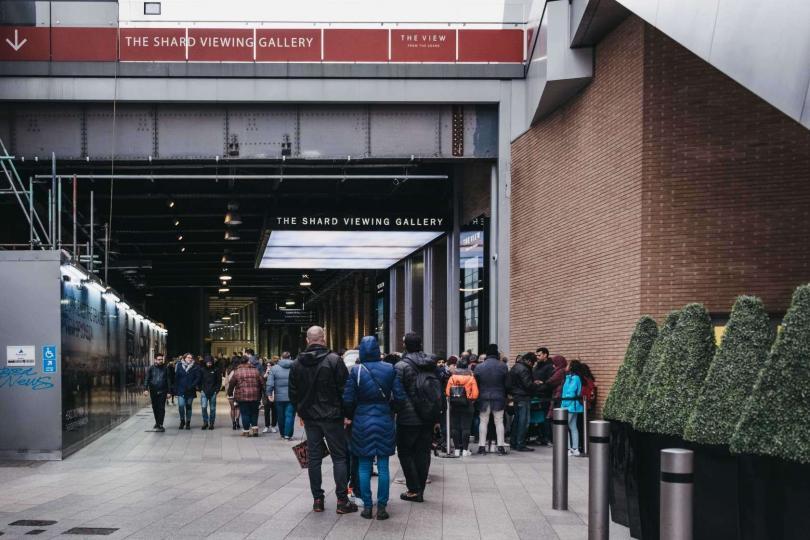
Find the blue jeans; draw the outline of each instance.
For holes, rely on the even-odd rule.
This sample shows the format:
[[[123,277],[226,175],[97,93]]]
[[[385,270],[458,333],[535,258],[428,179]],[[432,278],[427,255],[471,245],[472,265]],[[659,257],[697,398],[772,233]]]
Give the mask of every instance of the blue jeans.
[[[190,422],[192,414],[192,406],[194,398],[188,398],[181,396],[177,396],[177,401],[179,413],[181,421]]]
[[[275,403],[277,419],[279,426],[279,430],[282,437],[292,437],[294,432],[295,407],[290,401],[280,401]]]
[[[373,504],[371,485],[371,476],[374,459],[374,457],[359,457],[359,481],[364,508],[371,508]],[[377,501],[378,507],[387,505],[389,498],[390,477],[388,456],[377,456],[378,478],[378,494]]]
[[[247,431],[252,427],[258,427],[258,413],[260,401],[239,401],[239,407],[243,431]]]
[[[216,411],[216,392],[210,397],[206,396],[205,394],[201,394],[202,420],[204,424],[209,424],[213,425],[215,421]]]
[[[523,448],[525,445],[525,440],[530,418],[530,400],[515,400],[514,405],[515,414],[512,425],[510,436],[510,444],[513,449]]]
[[[568,418],[568,423],[570,436],[569,441],[569,449],[579,449],[579,434],[577,422],[577,418],[582,413],[573,413],[569,411]]]

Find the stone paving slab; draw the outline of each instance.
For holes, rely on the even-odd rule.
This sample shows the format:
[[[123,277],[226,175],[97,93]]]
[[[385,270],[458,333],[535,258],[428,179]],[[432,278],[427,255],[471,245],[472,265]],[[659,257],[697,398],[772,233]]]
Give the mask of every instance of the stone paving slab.
[[[191,430],[178,430],[177,407],[167,407],[166,433],[148,432],[154,422],[147,408],[64,461],[40,463],[0,462],[0,531],[4,538],[24,538],[32,528],[46,529],[38,538],[175,539],[235,539],[424,540],[436,539],[535,540],[582,540],[587,538],[587,458],[569,460],[569,512],[551,510],[551,450],[543,447],[532,453],[450,459],[433,458],[430,471],[432,482],[427,490],[425,503],[408,503],[398,499],[405,486],[392,483],[388,521],[365,520],[356,515],[336,516],[330,461],[325,459],[323,475],[326,494],[326,513],[313,514],[306,471],[299,468],[290,448],[301,439],[289,442],[269,433],[258,438],[244,438],[230,428],[226,402],[220,398],[217,411],[227,413],[214,431],[200,431],[199,408],[195,409]],[[73,527],[107,527],[119,529],[109,536],[78,536],[61,534]],[[8,524],[20,519],[57,520],[57,524],[45,527],[16,527]],[[611,523],[611,539],[630,540],[628,529]],[[391,476],[401,475],[396,457],[391,460]],[[376,476],[372,485],[376,494]]]

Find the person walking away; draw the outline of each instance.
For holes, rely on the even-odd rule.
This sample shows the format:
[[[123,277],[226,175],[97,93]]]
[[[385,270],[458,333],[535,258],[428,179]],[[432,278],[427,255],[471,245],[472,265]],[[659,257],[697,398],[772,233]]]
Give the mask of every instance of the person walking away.
[[[176,365],[174,381],[174,390],[172,393],[176,395],[180,417],[180,424],[179,429],[191,429],[190,424],[193,401],[196,397],[196,392],[200,387],[202,379],[202,371],[190,353],[186,353],[180,362]]]
[[[535,450],[526,446],[525,441],[530,419],[531,398],[538,390],[532,379],[532,365],[536,357],[534,353],[529,352],[519,357],[509,372],[507,383],[507,388],[513,399],[515,412],[511,430],[510,444],[513,450],[526,452]]]
[[[242,436],[249,436],[258,437],[259,433],[258,422],[258,412],[264,388],[264,380],[259,372],[249,362],[248,357],[243,357],[239,367],[232,373],[229,383],[228,393],[233,395],[234,400],[238,405],[240,413],[242,426]]]
[[[337,501],[336,513],[343,514],[357,512],[357,506],[348,500],[348,464],[347,459],[348,443],[344,427],[343,397],[348,371],[344,363],[338,355],[326,347],[324,329],[318,326],[311,326],[306,335],[307,346],[290,368],[289,379],[289,399],[296,408],[303,423],[307,439],[309,481],[313,499],[313,512],[324,512],[324,496],[321,467],[324,451],[324,439],[331,454]]]
[[[284,352],[278,363],[272,366],[268,374],[266,388],[266,393],[271,402],[275,407],[281,439],[292,440],[294,430],[295,408],[290,401],[289,394],[289,382],[290,372],[293,362],[290,357],[290,353]]]
[[[561,408],[568,409],[569,443],[569,455],[574,456],[580,456],[579,445],[579,433],[577,420],[584,410],[582,404],[581,399],[582,383],[579,374],[581,371],[581,363],[577,360],[572,360],[567,367],[564,382],[561,393]]]
[[[174,382],[176,367],[180,360],[173,359],[165,365],[167,365],[167,367],[169,390],[168,400],[170,401],[171,405],[175,405],[175,394],[171,393],[174,388]]]
[[[479,391],[479,442],[478,455],[486,455],[487,428],[491,415],[495,426],[497,450],[499,455],[505,455],[504,422],[503,418],[506,401],[506,382],[508,375],[508,367],[500,359],[500,355],[496,344],[491,344],[487,347],[485,361],[478,365],[474,373]]]
[[[473,416],[474,404],[479,395],[479,389],[475,378],[470,370],[466,359],[462,359],[457,362],[455,371],[450,377],[446,385],[446,394],[449,400],[451,427],[451,433],[455,449],[453,453],[457,456],[468,456],[472,454],[468,449]]]
[[[165,409],[170,390],[168,367],[164,363],[164,354],[156,355],[154,364],[148,368],[145,379],[145,390],[144,394],[150,397],[155,423],[153,429],[159,432],[165,432],[163,425],[165,414]]]
[[[359,346],[359,361],[350,370],[343,394],[344,407],[351,422],[351,451],[359,460],[359,492],[364,507],[361,516],[366,519],[373,518],[373,501],[371,483],[373,463],[376,458],[378,472],[377,520],[388,519],[387,509],[390,482],[389,457],[395,453],[396,429],[392,409],[406,400],[405,392],[393,366],[381,360],[379,345],[375,336],[365,336]]]
[[[202,381],[201,388],[201,404],[203,425],[201,430],[213,430],[216,416],[216,397],[222,385],[222,374],[211,355],[206,355],[201,377]]]
[[[429,467],[434,428],[440,417],[444,392],[437,374],[436,361],[422,351],[422,341],[420,336],[412,332],[406,334],[403,339],[406,351],[401,361],[396,364],[395,368],[405,391],[407,398],[397,415],[397,449],[402,470],[405,477],[407,491],[399,496],[403,500],[413,502],[423,502]]]
[[[229,406],[230,416],[232,423],[232,430],[237,430],[241,428],[240,423],[238,405],[234,399],[232,390],[230,390],[230,381],[235,371],[232,361],[228,361],[228,365],[224,382],[224,386]],[[238,367],[238,362],[235,366]]]

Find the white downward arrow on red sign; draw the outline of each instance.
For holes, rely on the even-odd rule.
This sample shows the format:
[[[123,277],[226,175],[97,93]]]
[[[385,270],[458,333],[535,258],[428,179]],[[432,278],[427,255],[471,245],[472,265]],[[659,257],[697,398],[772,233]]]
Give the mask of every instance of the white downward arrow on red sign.
[[[16,28],[14,33],[15,39],[13,43],[8,37],[5,41],[9,44],[8,45],[16,51],[19,51],[25,44],[28,40],[24,37],[22,41],[19,40],[19,32]]]

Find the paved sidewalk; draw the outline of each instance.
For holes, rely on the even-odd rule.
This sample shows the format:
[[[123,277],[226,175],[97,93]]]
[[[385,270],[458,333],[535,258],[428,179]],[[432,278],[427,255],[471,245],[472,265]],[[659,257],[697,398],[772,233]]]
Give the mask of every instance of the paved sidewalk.
[[[516,538],[580,540],[587,538],[587,459],[570,459],[569,512],[551,511],[551,451],[545,448],[533,453],[433,460],[425,504],[401,502],[398,497],[404,486],[392,485],[389,521],[367,521],[356,515],[336,516],[333,493],[328,494],[326,513],[312,514],[307,474],[299,468],[290,448],[294,443],[283,441],[274,433],[245,439],[230,429],[225,400],[219,400],[220,421],[214,432],[202,431],[197,399],[191,431],[178,431],[177,408],[168,408],[165,433],[146,432],[154,425],[150,410],[145,409],[83,450],[59,463],[0,463],[0,528],[4,539],[21,537],[33,529],[43,530],[37,537],[157,539],[165,538],[258,539],[290,538],[381,539],[483,538],[487,540]],[[109,536],[61,535],[73,527],[93,527],[117,529]],[[16,520],[52,520],[55,524],[36,526],[11,526]],[[611,524],[611,539],[630,539],[627,529]],[[324,488],[333,490],[330,460],[324,462]],[[392,476],[400,472],[397,460],[392,459]]]

